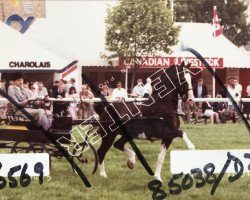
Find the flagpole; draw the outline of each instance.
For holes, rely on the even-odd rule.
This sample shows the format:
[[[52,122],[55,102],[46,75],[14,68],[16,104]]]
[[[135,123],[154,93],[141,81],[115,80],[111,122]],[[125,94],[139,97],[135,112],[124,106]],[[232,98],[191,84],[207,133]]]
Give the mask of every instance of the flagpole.
[[[125,80],[125,89],[128,93],[128,67],[126,66]]]
[[[213,75],[212,79],[213,77],[212,84],[213,90],[213,94],[212,95],[214,99],[215,97],[215,77]],[[217,69],[213,68],[214,73],[215,75],[216,70]]]
[[[216,37],[220,36],[223,32],[223,28],[220,24],[219,18],[218,17],[217,6],[213,6],[213,18],[212,22],[214,30],[213,29],[213,34],[212,34],[214,38],[214,41]],[[214,99],[216,94],[215,91],[215,78],[214,76],[212,81],[213,83],[213,97]],[[213,67],[214,75],[216,70],[215,68],[214,68]]]
[[[172,21],[174,21],[174,0],[170,0],[170,9],[172,13]],[[167,3],[167,0],[166,1]]]

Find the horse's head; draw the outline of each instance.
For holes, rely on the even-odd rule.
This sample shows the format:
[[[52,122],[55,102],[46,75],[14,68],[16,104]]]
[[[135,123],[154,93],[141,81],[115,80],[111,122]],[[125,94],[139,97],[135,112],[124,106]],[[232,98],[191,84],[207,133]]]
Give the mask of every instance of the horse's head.
[[[158,98],[163,100],[164,101],[168,101],[177,100],[179,95],[184,102],[190,100],[194,100],[191,82],[191,76],[190,76],[188,68],[191,67],[189,63],[186,67],[183,61],[180,65],[173,65],[169,67],[169,68],[165,70],[163,69],[159,70],[150,76],[150,77],[152,81],[153,92],[152,96],[154,99]]]
[[[178,74],[179,82],[179,84],[176,89],[181,98],[184,102],[189,101],[193,101],[194,99],[194,97],[192,89],[191,76],[189,72],[189,69],[191,65],[191,63],[190,63],[187,65],[184,64],[184,62],[182,62],[181,65],[178,65],[176,66]]]

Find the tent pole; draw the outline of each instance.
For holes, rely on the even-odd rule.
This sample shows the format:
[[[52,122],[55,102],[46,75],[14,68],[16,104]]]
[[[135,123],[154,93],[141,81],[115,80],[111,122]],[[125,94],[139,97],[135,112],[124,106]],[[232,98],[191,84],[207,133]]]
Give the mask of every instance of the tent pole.
[[[128,93],[128,67],[126,66],[125,80],[125,89]]]
[[[76,83],[77,87],[76,90],[79,91],[80,94],[82,84],[83,84],[82,80],[82,76],[81,76],[83,72],[83,68],[82,65],[79,64],[79,61],[77,64],[77,78]]]
[[[212,85],[213,89],[213,98],[215,98],[215,79],[213,75],[212,79],[212,83],[213,87]],[[214,67],[213,69],[215,75],[216,71],[215,73],[216,69]]]

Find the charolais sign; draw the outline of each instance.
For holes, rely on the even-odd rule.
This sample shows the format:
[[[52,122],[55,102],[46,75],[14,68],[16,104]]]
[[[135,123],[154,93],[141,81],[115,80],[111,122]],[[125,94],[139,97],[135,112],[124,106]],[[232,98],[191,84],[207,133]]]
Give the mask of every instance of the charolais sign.
[[[32,62],[22,62],[16,61],[13,61],[9,62],[10,69],[11,68],[50,68],[51,65],[50,62],[34,62],[36,61]]]
[[[194,57],[137,57],[136,60],[137,65],[141,67],[142,68],[166,68],[172,65],[177,64],[181,64],[182,60],[183,61],[186,63],[191,63],[191,67],[194,68],[205,68],[205,67],[199,59]],[[223,68],[223,58],[217,58],[213,57],[211,58],[205,58],[208,63],[209,63],[211,67],[216,68]],[[134,64],[134,59],[132,58],[120,58],[119,61],[119,66],[124,67],[129,66],[133,66]]]

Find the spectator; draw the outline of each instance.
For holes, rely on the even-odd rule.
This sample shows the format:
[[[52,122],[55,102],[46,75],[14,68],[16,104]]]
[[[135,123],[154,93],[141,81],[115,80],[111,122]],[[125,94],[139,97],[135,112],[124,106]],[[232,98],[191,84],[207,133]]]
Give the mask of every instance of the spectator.
[[[66,90],[65,80],[61,79],[60,79],[58,84],[58,88],[56,98],[65,98],[66,93],[67,89]]]
[[[36,82],[33,82],[33,86],[35,87],[35,91],[38,92],[38,81],[34,81]]]
[[[134,87],[132,92],[133,96],[138,97],[143,97],[144,93],[144,89],[142,79],[138,79],[137,81],[137,85],[135,86]]]
[[[223,97],[221,98],[227,98],[227,92],[225,89],[224,91],[222,87],[221,90],[217,93],[219,94]],[[227,88],[227,84],[224,84],[225,88]]]
[[[226,122],[226,117],[225,112],[227,108],[225,103],[223,102],[214,102],[212,106],[213,106],[213,111],[219,114],[219,118],[224,125]],[[221,94],[217,94],[216,98],[222,98],[222,95]]]
[[[236,93],[239,95],[235,96],[240,99],[242,96],[242,85],[238,83],[238,79],[235,77],[233,78],[235,87],[238,92]],[[237,102],[238,107],[242,110],[243,105],[241,100]],[[239,123],[241,120],[238,116],[238,112],[234,113],[236,114],[236,120],[237,118]]]
[[[178,100],[177,113],[180,115],[184,115],[182,116],[186,115],[184,111],[183,110],[183,103],[179,94],[178,95]]]
[[[144,88],[143,95],[144,96],[146,94],[152,95],[153,89],[151,83],[152,82],[150,78],[147,78],[146,81],[147,83],[144,85],[143,90]]]
[[[34,98],[37,98],[38,94],[34,85],[35,84],[31,84],[29,90],[30,88],[31,93]]]
[[[57,93],[58,89],[58,86],[59,82],[57,79],[54,83],[54,84],[51,89],[50,91],[51,95],[53,98],[57,98],[58,92]]]
[[[82,85],[82,88],[80,89],[82,89],[80,93],[80,98],[87,99],[89,98],[90,99],[94,98],[94,95],[93,94],[89,89],[87,85]]]
[[[29,85],[30,85],[29,81],[24,81],[23,84],[23,88],[28,88],[29,90]]]
[[[90,117],[95,114],[94,109],[94,104],[92,103],[87,103],[83,102],[85,103],[81,103],[80,110],[81,108],[80,112],[80,116],[81,118],[86,119]],[[89,90],[87,85],[82,85],[82,89],[80,93],[80,99],[90,99],[94,98],[94,97],[93,93]]]
[[[13,81],[9,81],[8,92],[8,94],[11,89],[12,89],[13,85]]]
[[[30,107],[30,102],[34,100],[34,98],[33,97],[29,98],[24,89],[23,87],[22,89],[23,82],[23,78],[22,74],[18,73],[14,73],[12,78],[13,82],[13,85],[8,92],[9,96],[22,106],[25,107],[26,112],[27,112],[31,115],[37,120],[38,124],[42,125],[42,127],[46,130],[48,130],[51,126],[51,122],[50,120],[43,109],[34,109]],[[27,117],[19,110],[16,109],[18,108],[15,108],[17,116],[18,115],[22,115],[25,119]]]
[[[71,89],[69,88],[74,87],[76,90],[76,82],[75,84],[76,80],[73,78],[71,78],[67,84],[68,89]]]
[[[75,120],[77,117],[77,113],[78,109],[77,107],[77,103],[72,102],[72,103],[69,104],[69,106],[68,111],[73,120]],[[76,91],[75,86],[74,88],[73,86],[69,88],[69,92],[67,96],[67,97],[72,98],[77,98],[78,96],[77,92]]]
[[[104,96],[109,98],[110,96],[111,98],[111,93],[109,91],[109,87],[106,85],[105,85],[101,88],[101,92]]]
[[[239,92],[240,94],[239,88],[235,87],[234,79],[229,79],[228,84],[228,88],[227,86],[228,92],[233,98],[235,98],[239,97]],[[231,119],[232,119],[233,123],[236,123],[237,115],[236,109],[232,102],[230,101],[232,100],[229,100],[228,105],[228,107]]]
[[[219,121],[219,117],[218,113],[214,112],[213,109],[213,108],[209,102],[202,102],[202,110],[203,116],[210,117],[211,122],[213,125],[214,118],[215,116],[216,123],[220,123]],[[210,95],[206,95],[205,98],[211,98],[211,96]]]
[[[250,97],[250,83],[247,87],[246,92],[248,97]]]
[[[1,79],[0,85],[0,89],[2,89],[5,93],[6,91],[6,83],[5,79]]]
[[[201,78],[199,79],[198,80],[198,84],[194,87],[193,92],[194,90],[194,97],[197,98],[203,98],[207,95],[208,95],[207,89],[206,85],[203,84],[203,79]]]
[[[29,99],[30,98],[36,99],[36,92],[32,91],[31,91],[30,87],[30,83],[27,81],[23,81],[25,80],[21,79],[21,89],[22,87],[25,91]]]
[[[67,116],[68,114],[67,109],[68,111],[69,103],[65,102],[54,102],[53,105],[53,114],[56,115],[63,116]],[[52,89],[54,89],[54,98],[61,98],[59,99],[65,98],[66,94],[66,88],[65,81],[62,79],[60,79],[58,83],[58,86],[56,86]]]
[[[112,93],[112,99],[123,100],[127,98],[128,98],[128,96],[126,91],[123,87],[122,89],[122,84],[119,80],[119,82],[117,82],[117,88],[114,89]]]
[[[238,79],[234,77],[234,79],[233,79],[235,87],[238,91],[239,96],[237,97],[241,98],[242,94],[242,85],[238,83]]]
[[[194,118],[194,122],[195,124],[199,122],[199,113],[196,103],[191,101],[191,102],[188,103],[189,105],[190,114],[190,118]],[[187,103],[182,103],[184,102],[180,103],[182,104],[182,106],[184,113],[186,117],[186,121],[188,118],[188,112],[187,108],[188,110],[187,105],[188,107]]]
[[[46,98],[44,97],[48,96],[48,92],[46,88],[46,86],[45,88],[42,82],[39,82],[38,85],[38,92],[37,93],[39,98]]]

